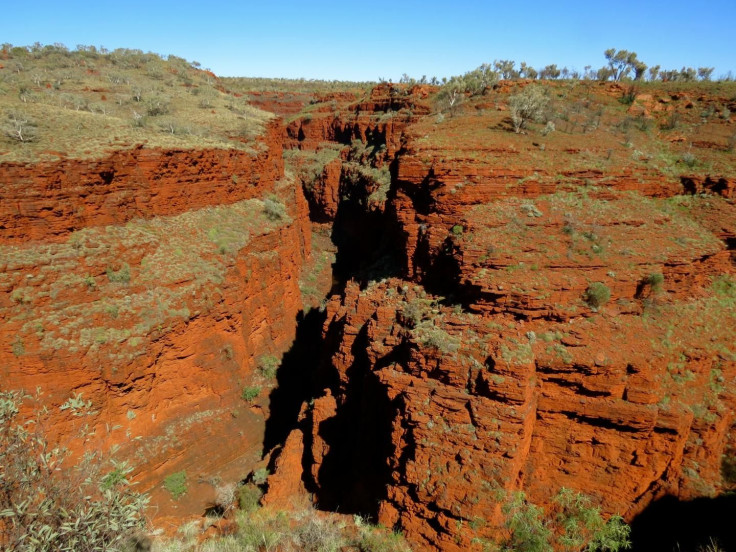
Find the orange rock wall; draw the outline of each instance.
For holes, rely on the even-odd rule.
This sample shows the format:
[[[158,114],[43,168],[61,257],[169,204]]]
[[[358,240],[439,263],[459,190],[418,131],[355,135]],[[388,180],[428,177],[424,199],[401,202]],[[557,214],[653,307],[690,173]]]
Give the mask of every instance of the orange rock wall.
[[[548,342],[527,336],[562,330],[563,325],[533,324],[437,310],[442,330],[459,341],[457,352],[441,351],[415,338],[400,313],[423,293],[406,281],[390,280],[363,290],[349,285],[343,298],[330,301],[325,331],[335,345],[328,364],[339,377],[339,388],[315,400],[310,416],[311,478],[328,486],[328,475],[319,470],[341,441],[324,437],[338,422],[359,366],[367,366],[389,396],[392,452],[386,458],[390,474],[378,518],[381,523],[399,526],[418,549],[462,550],[479,546],[476,539],[497,538],[501,504],[512,490],[523,489],[532,502],[545,505],[562,486],[583,491],[600,503],[605,514],[620,513],[630,518],[656,497],[669,492],[685,498],[711,493],[720,486],[720,459],[734,419],[736,364],[701,354],[685,362],[693,380],[691,384],[671,386],[666,382],[679,353],[660,354],[657,345],[664,335],[642,324],[640,315],[600,316],[570,326],[570,336],[562,341],[573,360],[561,359]],[[714,368],[720,370],[726,383],[719,398],[721,405],[699,410],[698,405],[708,404]],[[364,395],[363,423],[380,424],[383,410],[373,410],[382,398]],[[376,443],[369,441],[355,456],[368,455]],[[524,346],[525,356],[513,353],[515,346]]]
[[[226,204],[263,195],[283,173],[280,123],[274,122],[268,125],[263,136],[256,141],[257,152],[251,153],[237,149],[171,150],[148,149],[144,147],[115,151],[100,160],[63,159],[59,161],[34,164],[0,163],[0,243],[61,239],[72,231],[91,226],[122,224],[131,219],[171,215],[210,205]]]
[[[733,307],[710,287],[715,279],[733,273],[733,229],[736,222],[731,177],[666,176],[651,168],[575,169],[523,166],[518,147],[473,142],[465,158],[462,139],[442,147],[427,146],[410,122],[387,135],[394,179],[382,223],[397,230],[392,238],[403,251],[402,278],[364,284],[348,283],[342,296],[330,299],[323,331],[325,352],[319,368],[325,389],[304,409],[301,424],[290,436],[289,465],[294,466],[293,451],[304,451],[304,480],[318,502],[328,508],[377,514],[378,522],[401,529],[416,549],[475,550],[503,534],[501,506],[513,491],[524,490],[531,501],[545,507],[562,486],[588,494],[606,515],[621,513],[629,520],[664,493],[686,499],[721,492],[720,455],[733,440],[736,364],[728,351],[732,343]],[[371,140],[370,125],[362,132],[346,131],[339,118],[320,115],[289,125],[290,147],[312,148],[325,141]],[[598,310],[583,301],[591,282],[605,282],[612,298]],[[557,209],[546,195],[573,195],[580,201]],[[676,207],[678,194],[714,194]],[[654,290],[645,283],[652,274],[663,275],[662,290]],[[360,120],[380,103],[353,106]],[[419,321],[414,304],[424,309]]]
[[[273,148],[255,157],[236,150],[179,152],[137,150],[117,153],[101,162],[70,161],[51,166],[19,167],[0,166],[6,177],[25,173],[13,187],[17,195],[29,181],[35,186],[25,189],[23,217],[11,217],[5,228],[4,241],[39,239],[55,240],[81,225],[108,225],[139,216],[151,217],[196,210],[204,206],[230,203],[247,198],[276,195],[286,207],[289,218],[272,231],[260,230],[235,255],[213,251],[227,263],[221,279],[197,288],[198,297],[182,295],[179,288],[192,282],[173,280],[168,289],[159,284],[155,289],[162,299],[152,298],[151,307],[170,295],[184,298],[177,309],[186,309],[186,316],[174,315],[139,339],[136,354],[118,360],[113,343],[96,342],[89,346],[62,347],[52,351],[42,345],[43,331],[34,335],[23,328],[37,301],[42,301],[49,282],[38,276],[39,292],[23,287],[34,302],[25,306],[7,292],[0,297],[0,325],[3,337],[0,352],[0,387],[41,391],[41,404],[49,409],[49,437],[66,443],[86,426],[89,445],[104,450],[118,444],[117,459],[127,459],[134,467],[140,491],[152,493],[156,517],[198,514],[213,502],[216,482],[237,482],[261,459],[263,436],[272,385],[256,369],[261,355],[279,356],[291,346],[302,302],[299,280],[303,265],[311,256],[311,228],[306,201],[300,188],[287,181],[276,182],[283,176],[280,143],[276,141]],[[128,264],[133,275],[128,284],[131,295],[145,293],[145,284],[137,275],[143,271],[142,260],[155,252],[144,242],[137,251],[112,251],[112,258],[88,256],[84,270],[101,283],[114,260]],[[68,309],[96,298],[95,289],[71,283],[54,301]],[[166,475],[185,470],[189,492],[176,502],[162,486]],[[109,184],[95,182],[69,190],[75,176],[86,175],[91,180],[106,166],[116,173]],[[94,215],[85,216],[80,224],[63,216],[76,202],[95,207]],[[91,405],[79,412],[60,408],[69,398],[79,395]],[[20,264],[18,277],[6,271],[4,282],[26,282],[25,273],[44,271]],[[250,404],[240,398],[244,386],[260,386],[261,394]],[[42,215],[45,204],[56,205],[51,231]],[[139,207],[120,209],[120,196],[143,200]],[[101,320],[91,318],[85,323],[93,328],[112,323],[108,315]],[[13,339],[23,334],[22,351],[14,350]],[[61,188],[48,187],[50,182],[61,180]],[[79,450],[81,439],[72,442],[73,449]],[[45,190],[42,203],[37,190]],[[236,186],[231,175],[240,175]],[[20,247],[44,247],[28,243]],[[93,186],[93,196],[84,195]]]

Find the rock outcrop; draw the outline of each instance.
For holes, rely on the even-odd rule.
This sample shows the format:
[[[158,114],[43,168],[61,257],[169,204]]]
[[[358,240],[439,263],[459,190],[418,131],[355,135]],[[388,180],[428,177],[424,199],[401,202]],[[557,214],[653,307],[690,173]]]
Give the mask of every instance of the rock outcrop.
[[[722,455],[736,449],[736,351],[732,350],[736,315],[734,178],[726,161],[713,156],[711,175],[689,170],[691,160],[664,156],[665,166],[645,149],[658,146],[647,132],[651,120],[693,108],[692,99],[641,94],[630,108],[619,104],[620,85],[592,84],[563,90],[576,106],[557,120],[562,133],[510,133],[507,96],[528,83],[506,81],[460,108],[430,115],[433,87],[381,84],[368,94],[254,94],[255,102],[290,118],[287,123],[272,122],[254,150],[175,151],[134,148],[95,161],[69,160],[32,165],[0,164],[0,177],[9,184],[0,192],[0,356],[2,385],[42,391],[39,400],[50,409],[53,436],[70,435],[86,427],[86,438],[134,462],[142,490],[152,492],[162,517],[202,512],[220,483],[241,480],[257,465],[270,467],[263,503],[283,509],[312,498],[322,508],[364,515],[401,530],[417,549],[479,550],[506,535],[504,506],[518,491],[545,508],[562,487],[585,493],[608,516],[619,512],[628,520],[666,493],[683,499],[716,495],[728,486],[721,473]],[[184,471],[191,492],[172,501],[163,483],[168,475]],[[288,350],[291,357],[275,379],[270,366]],[[642,150],[634,150],[628,131],[635,124]],[[298,341],[314,338],[321,325],[321,349]],[[723,132],[709,134],[717,154]],[[663,133],[660,140],[678,144],[676,135]],[[272,416],[272,405],[289,408]]]
[[[253,151],[234,149],[174,150],[150,149],[140,146],[129,149],[111,151],[106,157],[94,160],[69,158],[51,162],[31,163],[0,163],[0,181],[4,182],[0,194],[0,243],[21,243],[31,240],[61,240],[73,231],[92,226],[123,224],[132,219],[172,215],[203,207],[227,204],[264,195],[283,174],[281,124],[277,121],[268,124],[263,135],[256,140]]]
[[[528,138],[497,133],[504,116],[479,117],[471,113],[443,122],[429,117],[403,125],[387,159],[393,177],[381,221],[386,240],[396,245],[400,263],[388,279],[351,282],[327,304],[317,389],[288,440],[303,447],[304,482],[322,507],[372,514],[383,524],[400,528],[418,549],[464,550],[483,546],[504,536],[504,505],[519,490],[533,503],[547,507],[563,486],[585,493],[608,515],[619,513],[629,520],[657,498],[667,494],[685,499],[714,495],[724,489],[720,457],[734,443],[736,365],[732,343],[736,317],[732,253],[736,211],[731,199],[731,176],[674,176],[642,163],[600,166],[624,152],[613,140],[583,149],[566,145],[550,153]],[[292,123],[293,146],[311,148],[328,140],[348,144],[334,119]],[[344,188],[353,150],[326,166],[316,181],[319,190]],[[326,209],[323,191],[312,197],[327,220],[345,204]],[[342,178],[326,178],[342,160]],[[370,144],[370,133],[349,134]]]
[[[239,150],[169,151],[139,149],[115,153],[100,161],[69,161],[31,166],[0,165],[5,186],[2,245],[0,249],[0,323],[3,335],[0,357],[2,386],[33,392],[38,387],[40,405],[49,409],[49,437],[64,441],[85,431],[71,446],[78,451],[83,441],[103,451],[118,445],[117,457],[134,464],[141,491],[152,492],[158,516],[200,513],[215,498],[215,482],[237,482],[260,460],[270,392],[276,381],[259,370],[260,359],[280,356],[294,341],[298,313],[303,309],[299,280],[303,265],[311,257],[311,234],[306,203],[300,187],[284,179],[279,127],[272,127],[264,139],[262,152],[250,154]],[[186,471],[189,492],[174,502],[162,483],[169,474]],[[255,397],[241,398],[245,388],[255,389]]]

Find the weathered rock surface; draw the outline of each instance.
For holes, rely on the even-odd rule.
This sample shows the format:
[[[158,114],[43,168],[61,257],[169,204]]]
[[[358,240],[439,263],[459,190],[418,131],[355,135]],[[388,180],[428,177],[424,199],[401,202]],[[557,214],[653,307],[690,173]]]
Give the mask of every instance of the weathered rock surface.
[[[41,404],[50,410],[50,438],[65,441],[87,427],[86,440],[96,448],[121,447],[117,455],[135,466],[140,491],[152,492],[158,516],[183,516],[202,511],[215,497],[215,481],[240,481],[260,458],[270,389],[275,384],[256,369],[262,356],[279,356],[291,346],[302,301],[298,278],[311,253],[311,229],[301,188],[283,179],[280,142],[274,140],[260,156],[234,150],[190,152],[147,151],[119,152],[102,161],[71,161],[52,166],[0,166],[21,199],[23,215],[6,217],[4,245],[0,246],[0,323],[2,334],[0,382],[3,388],[41,390]],[[176,502],[163,487],[164,478],[175,472],[186,471],[188,492]],[[245,386],[259,389],[258,397],[248,403],[240,397]],[[107,183],[99,182],[101,167],[111,167],[113,174]],[[85,205],[87,215],[76,219],[71,206]],[[83,186],[74,185],[81,174],[90,177]],[[121,208],[121,197],[131,198],[130,208]],[[44,213],[54,213],[50,228]]]
[[[0,163],[0,243],[22,243],[29,240],[59,240],[73,231],[92,226],[123,224],[134,218],[172,215],[207,206],[221,205],[261,196],[283,175],[281,133],[283,128],[279,122],[270,122],[263,135],[256,140],[256,149],[252,152],[236,149],[188,150],[173,151],[137,147],[132,149],[112,151],[107,157],[96,160],[63,159],[59,161],[30,164]]]
[[[551,154],[524,137],[498,133],[504,119],[464,114],[440,127],[428,117],[401,128],[383,220],[401,254],[400,277],[360,285],[351,283],[327,304],[323,355],[319,369],[322,386],[290,438],[304,444],[304,481],[323,507],[374,514],[381,523],[400,528],[418,549],[466,550],[503,536],[503,505],[515,491],[523,490],[530,501],[546,507],[562,486],[586,493],[607,515],[619,513],[630,519],[658,497],[669,493],[683,499],[714,495],[722,490],[721,455],[733,444],[736,373],[733,338],[736,316],[733,288],[733,239],[736,211],[731,198],[732,176],[674,176],[642,163],[607,163],[627,152],[609,138],[570,137]],[[289,129],[295,146],[312,148],[326,140],[348,143],[333,119],[315,117]],[[321,189],[338,189],[345,182],[345,171],[338,182],[321,178]],[[591,295],[592,283],[607,290],[600,304]],[[614,97],[621,92],[607,85],[602,91]],[[369,143],[370,134],[350,134]]]
[[[107,159],[32,165],[1,164],[0,249],[0,380],[5,387],[41,388],[56,435],[72,434],[86,424],[100,448],[121,444],[120,454],[136,463],[141,489],[152,491],[162,517],[199,513],[214,494],[215,474],[224,482],[242,479],[254,466],[271,461],[265,503],[283,509],[313,494],[320,507],[369,515],[402,531],[418,549],[466,550],[503,535],[503,503],[518,489],[544,507],[562,486],[588,494],[606,515],[620,513],[630,519],[660,495],[710,496],[724,489],[720,455],[735,448],[736,360],[733,342],[736,319],[734,177],[719,164],[710,176],[663,169],[614,133],[595,133],[602,120],[585,98],[567,118],[564,132],[541,138],[508,132],[507,96],[525,83],[504,82],[460,113],[429,117],[428,87],[379,86],[363,99],[351,94],[324,94],[304,112],[305,96],[261,93],[254,101],[292,119],[285,127],[272,123],[258,150],[167,151],[139,149],[111,153]],[[328,290],[342,290],[323,305],[322,355],[299,391],[297,405],[285,440],[264,459],[265,424],[275,383],[259,367],[265,355],[278,357],[292,345],[301,309],[318,306]],[[595,84],[593,93],[640,123],[688,108],[689,98],[640,95],[631,109],[620,107],[621,86]],[[185,470],[190,491],[175,503],[162,486],[166,475]],[[336,248],[342,271],[330,274]],[[294,178],[285,175],[281,147]]]

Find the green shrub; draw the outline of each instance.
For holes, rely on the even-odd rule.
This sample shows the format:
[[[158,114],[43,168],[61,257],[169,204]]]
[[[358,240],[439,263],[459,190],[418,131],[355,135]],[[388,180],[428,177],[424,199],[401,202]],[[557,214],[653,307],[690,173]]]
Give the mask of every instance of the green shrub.
[[[269,471],[266,467],[262,467],[255,470],[252,475],[252,481],[254,484],[259,486],[265,484],[269,475],[270,475]]]
[[[510,532],[510,536],[506,544],[509,549],[530,552],[553,552],[550,542],[552,532],[544,521],[544,510],[540,507],[528,502],[523,492],[515,493],[511,501],[504,506],[503,511],[506,517],[506,527]]]
[[[613,552],[629,548],[630,544],[629,539],[630,529],[620,516],[611,516],[607,522],[602,519],[599,507],[593,506],[589,497],[566,488],[562,488],[553,500],[557,513],[553,523],[559,528],[556,532],[558,543],[566,550],[609,551]]]
[[[341,552],[348,543],[348,542],[342,526],[332,518],[319,517],[314,511],[308,511],[292,531],[291,539],[297,550],[308,552]]]
[[[25,354],[25,345],[23,341],[20,337],[16,337],[12,344],[12,350],[13,354],[17,357]]]
[[[662,273],[650,273],[645,279],[644,283],[649,286],[652,291],[656,293],[660,292],[662,289],[664,281],[664,277]]]
[[[563,487],[554,498],[552,506],[546,511],[540,507],[527,501],[523,492],[515,493],[503,508],[506,519],[505,524],[511,535],[504,544],[504,550],[515,550],[529,552],[551,552],[558,550],[597,552],[617,552],[630,547],[630,529],[620,516],[611,516],[607,521],[603,520],[599,508],[593,505],[589,497]]]
[[[254,484],[245,484],[238,488],[237,497],[239,509],[245,512],[251,512],[255,510],[259,507],[261,497],[263,496],[263,492],[259,487]]]
[[[416,341],[424,347],[438,351],[444,354],[450,354],[455,353],[459,350],[461,342],[459,337],[451,335],[441,327],[435,326],[432,321],[426,321],[419,324],[411,330],[411,334]]]
[[[716,295],[726,299],[732,299],[736,298],[736,281],[730,275],[724,274],[714,279],[711,288]]]
[[[14,111],[7,114],[6,118],[0,127],[0,131],[8,138],[23,143],[32,142],[37,139],[36,124],[30,117],[23,113]]]
[[[269,220],[273,221],[277,221],[282,219],[286,217],[286,209],[283,203],[282,204],[276,196],[272,196],[264,200],[264,213]]]
[[[280,363],[279,359],[272,355],[262,355],[258,360],[258,368],[262,376],[268,379],[272,379],[276,376]]]
[[[610,300],[611,294],[610,290],[606,285],[601,282],[595,282],[590,284],[584,295],[585,302],[591,307],[595,309],[599,308]]]
[[[247,402],[251,403],[257,398],[261,391],[261,386],[248,386],[243,389],[241,394],[241,398]]]
[[[360,536],[356,545],[360,552],[407,552],[410,550],[407,545],[402,534],[394,532],[389,533],[384,530],[377,530],[373,527],[369,526],[361,529]]]
[[[697,159],[694,154],[690,152],[686,152],[681,156],[681,160],[687,167],[691,168],[694,167],[697,163]]]
[[[130,267],[126,262],[119,270],[115,271],[113,268],[109,267],[105,270],[108,278],[111,283],[129,283],[131,279]]]
[[[164,486],[171,494],[173,498],[177,500],[187,492],[187,478],[185,470],[168,475],[164,480]]]

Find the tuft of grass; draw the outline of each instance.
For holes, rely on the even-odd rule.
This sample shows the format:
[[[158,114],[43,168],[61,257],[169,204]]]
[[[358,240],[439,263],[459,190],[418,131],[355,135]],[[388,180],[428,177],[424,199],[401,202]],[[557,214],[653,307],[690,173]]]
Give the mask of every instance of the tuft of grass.
[[[591,308],[595,309],[599,308],[610,300],[611,294],[610,290],[606,285],[601,282],[593,282],[588,287],[584,295],[584,300]]]
[[[164,487],[172,496],[176,501],[187,492],[187,478],[186,471],[181,471],[169,475],[164,480]]]
[[[241,398],[248,403],[252,403],[259,395],[261,391],[261,386],[246,386],[242,391]]]

